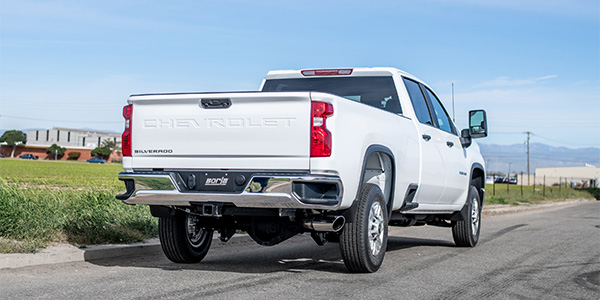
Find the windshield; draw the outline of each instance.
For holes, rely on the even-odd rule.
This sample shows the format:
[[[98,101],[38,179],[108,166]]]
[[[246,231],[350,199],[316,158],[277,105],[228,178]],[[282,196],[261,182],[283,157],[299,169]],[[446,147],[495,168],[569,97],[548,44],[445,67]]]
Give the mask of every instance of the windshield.
[[[328,93],[340,96],[355,101],[359,102],[394,113],[402,113],[395,86],[391,76],[383,76],[379,77],[329,77],[307,78],[283,79],[274,79],[266,80],[262,92],[297,91],[311,91]]]

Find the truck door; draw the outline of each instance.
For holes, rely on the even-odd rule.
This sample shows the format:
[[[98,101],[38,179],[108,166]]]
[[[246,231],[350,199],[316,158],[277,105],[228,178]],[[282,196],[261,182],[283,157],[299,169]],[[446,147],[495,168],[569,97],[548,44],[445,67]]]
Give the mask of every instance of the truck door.
[[[451,204],[465,199],[459,199],[468,186],[468,170],[466,170],[466,150],[462,146],[455,127],[443,106],[435,94],[426,87],[422,86],[431,108],[431,114],[435,119],[437,135],[435,136],[440,139],[434,142],[440,153],[445,167],[446,177],[445,189],[443,194],[439,201],[440,204]]]
[[[414,201],[423,204],[433,204],[438,203],[444,192],[446,184],[446,169],[440,148],[437,144],[443,140],[442,132],[436,127],[430,112],[429,105],[420,86],[417,82],[404,78],[404,82],[409,95],[418,120],[417,125],[417,130],[419,135],[420,147],[420,176],[419,187]]]

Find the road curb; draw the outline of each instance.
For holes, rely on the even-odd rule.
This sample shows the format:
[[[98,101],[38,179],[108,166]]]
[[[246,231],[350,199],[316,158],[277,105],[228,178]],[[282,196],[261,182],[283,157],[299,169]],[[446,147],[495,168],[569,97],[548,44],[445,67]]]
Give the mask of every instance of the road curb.
[[[43,265],[73,262],[91,261],[95,260],[142,254],[156,253],[161,251],[160,243],[158,239],[152,239],[141,243],[129,244],[93,245],[84,248],[79,248],[69,244],[61,244],[49,247],[37,253],[17,254],[0,254],[0,269],[10,269]],[[482,216],[489,217],[505,214],[522,212],[541,209],[561,207],[597,201],[594,199],[575,199],[565,201],[516,206],[506,205],[487,205],[483,207]],[[237,244],[251,242],[251,238],[245,234],[236,235],[226,244]],[[213,242],[213,247],[216,248],[226,245],[215,238]]]

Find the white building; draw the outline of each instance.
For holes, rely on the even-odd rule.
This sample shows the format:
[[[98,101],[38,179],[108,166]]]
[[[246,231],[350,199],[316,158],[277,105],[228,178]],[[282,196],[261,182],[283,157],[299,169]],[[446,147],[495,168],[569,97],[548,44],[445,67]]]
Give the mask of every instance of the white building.
[[[536,168],[535,177],[536,175],[536,184],[541,184],[545,178],[546,185],[558,184],[560,182],[569,184],[575,186],[594,187],[598,187],[600,175],[600,168],[591,165],[587,165],[582,167],[570,167],[548,168]]]
[[[49,146],[53,144],[56,144],[62,147],[88,148],[92,149],[100,146],[105,141],[112,141],[116,143],[117,147],[121,147],[121,134],[117,133],[65,128],[52,127],[52,129],[42,130],[31,130],[27,132],[27,145],[33,145]]]

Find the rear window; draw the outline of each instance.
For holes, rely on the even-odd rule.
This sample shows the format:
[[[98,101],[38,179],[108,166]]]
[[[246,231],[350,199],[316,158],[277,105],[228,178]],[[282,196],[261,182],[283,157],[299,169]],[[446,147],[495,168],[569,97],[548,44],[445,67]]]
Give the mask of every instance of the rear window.
[[[388,111],[394,113],[402,113],[395,86],[392,77],[388,76],[380,77],[330,77],[308,78],[286,79],[272,79],[266,81],[262,91],[267,92],[298,91],[309,91],[322,92],[332,94]]]

